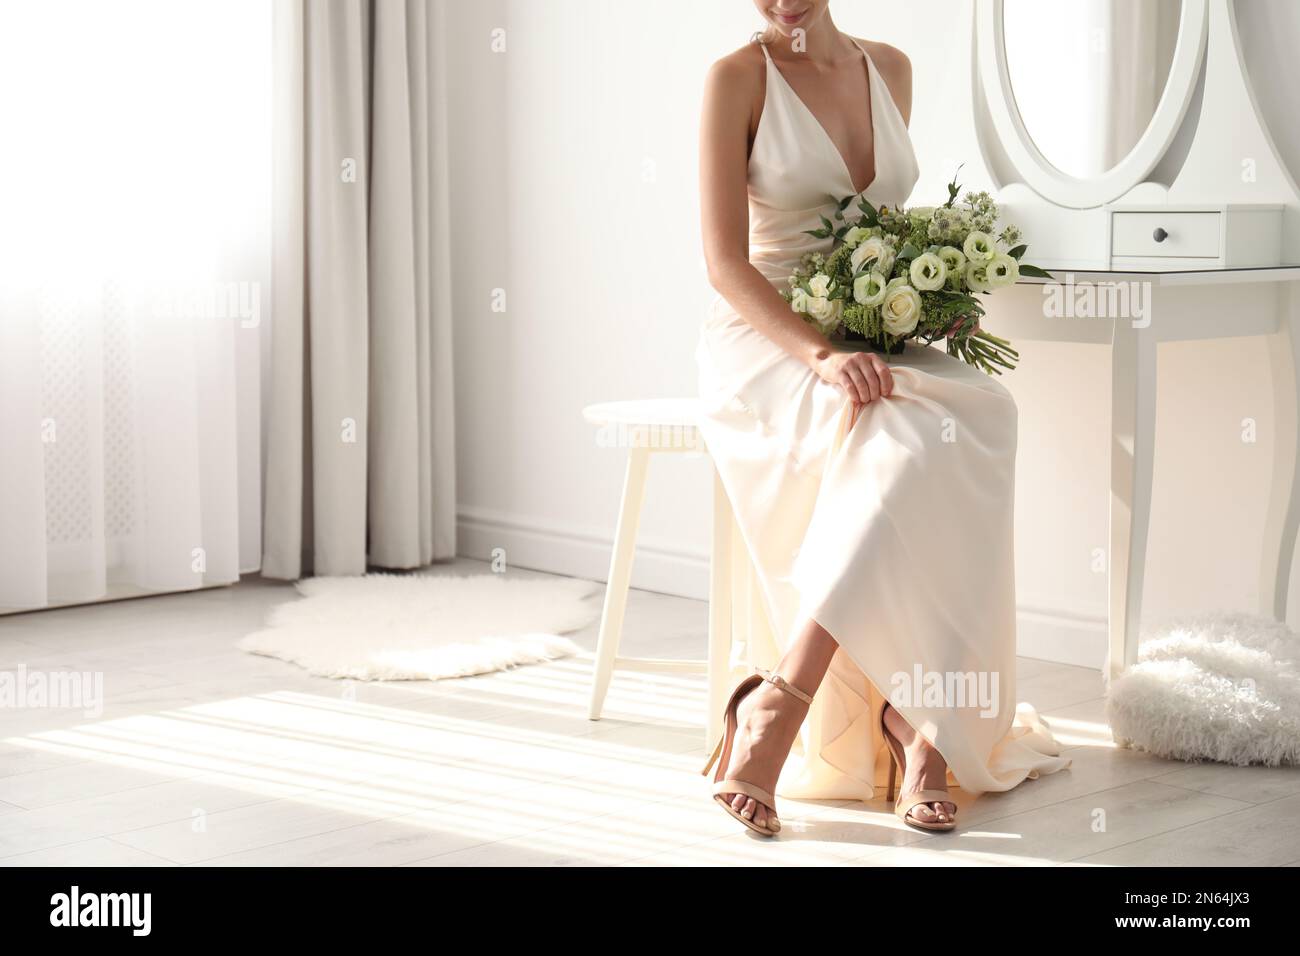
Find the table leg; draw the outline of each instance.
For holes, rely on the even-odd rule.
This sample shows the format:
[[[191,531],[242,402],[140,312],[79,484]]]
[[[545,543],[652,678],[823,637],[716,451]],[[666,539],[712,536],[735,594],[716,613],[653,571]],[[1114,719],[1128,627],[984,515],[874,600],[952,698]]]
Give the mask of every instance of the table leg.
[[[614,668],[623,624],[648,467],[649,448],[635,447],[630,450],[600,626],[589,715],[592,720],[599,720]]]
[[[1109,607],[1107,677],[1111,680],[1137,661],[1145,558],[1150,513],[1156,386],[1156,335],[1154,323],[1144,328],[1134,328],[1131,319],[1116,317],[1112,341],[1112,421],[1108,601]]]
[[[711,748],[722,735],[722,711],[726,703],[729,689],[729,660],[732,637],[732,551],[733,517],[730,503],[721,480],[715,469],[714,478],[709,604],[706,719],[706,749]]]
[[[1296,392],[1300,378],[1300,290],[1294,282],[1286,282],[1278,286],[1279,303],[1278,332],[1266,339],[1271,364],[1274,420],[1274,446],[1269,503],[1265,526],[1260,581],[1260,613],[1285,623],[1293,558],[1300,524],[1300,486],[1297,482],[1297,447],[1300,442],[1300,395]]]

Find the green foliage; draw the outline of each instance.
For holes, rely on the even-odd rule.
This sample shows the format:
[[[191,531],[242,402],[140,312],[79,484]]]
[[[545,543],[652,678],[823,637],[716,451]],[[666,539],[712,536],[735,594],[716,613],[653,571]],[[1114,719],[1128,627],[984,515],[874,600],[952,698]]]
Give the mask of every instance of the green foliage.
[[[883,334],[880,309],[876,307],[868,307],[851,300],[844,308],[842,319],[844,326],[869,338],[874,338]]]
[[[968,192],[958,203],[960,165],[948,187],[948,200],[940,207],[874,207],[862,196],[828,197],[835,207],[830,217],[820,216],[821,227],[804,232],[811,237],[831,240],[829,250],[805,253],[781,296],[791,303],[799,292],[811,298],[810,280],[820,272],[829,279],[826,298],[841,302],[840,323],[849,329],[887,347],[913,337],[928,345],[944,338],[948,353],[993,375],[1015,367],[1019,353],[1006,341],[979,328],[985,312],[981,301],[968,286],[968,275],[961,271],[953,272],[941,290],[916,290],[921,305],[916,329],[900,337],[884,331],[882,305],[865,305],[854,300],[853,281],[878,268],[880,260],[874,256],[864,259],[855,271],[851,260],[858,241],[882,241],[894,258],[885,280],[901,280],[910,288],[910,265],[920,254],[938,252],[943,245],[961,249],[969,233],[976,231],[987,233],[997,248],[1016,261],[1020,276],[1052,279],[1046,271],[1022,261],[1027,250],[1018,228],[1009,223],[997,232],[998,207],[987,192]],[[875,239],[846,241],[849,231],[861,228]],[[892,290],[888,301],[906,305]],[[854,204],[859,214],[855,220],[847,214]]]
[[[960,170],[964,164],[959,164],[954,173],[954,177],[947,187],[949,195],[944,208],[952,208],[960,192],[960,186],[957,180]]]

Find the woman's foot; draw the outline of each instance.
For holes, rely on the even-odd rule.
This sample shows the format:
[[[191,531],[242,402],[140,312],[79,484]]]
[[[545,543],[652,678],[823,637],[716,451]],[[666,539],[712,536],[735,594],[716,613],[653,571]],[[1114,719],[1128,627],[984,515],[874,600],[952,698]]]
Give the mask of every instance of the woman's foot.
[[[729,760],[724,772],[724,777],[750,782],[769,793],[774,792],[779,775],[808,709],[808,705],[785,691],[765,681],[744,697],[737,709],[737,730]],[[724,792],[723,796],[733,809],[762,828],[768,826],[768,820],[776,818],[775,807],[769,807],[745,794]]]
[[[922,790],[947,790],[947,765],[942,755],[914,730],[894,707],[886,704],[884,720],[887,729],[902,746],[906,760],[903,778],[899,792],[900,797]],[[924,823],[947,823],[954,819],[957,804],[945,801],[917,804],[909,814]]]

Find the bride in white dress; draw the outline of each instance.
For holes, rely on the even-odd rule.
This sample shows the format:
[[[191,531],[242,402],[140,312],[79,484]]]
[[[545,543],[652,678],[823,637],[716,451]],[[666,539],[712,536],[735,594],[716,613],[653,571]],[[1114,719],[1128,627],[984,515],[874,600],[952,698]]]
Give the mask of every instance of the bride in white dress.
[[[909,342],[903,354],[888,357],[835,345],[794,312],[778,292],[804,252],[830,250],[831,240],[807,236],[846,194],[862,195],[875,206],[904,204],[919,175],[907,127],[911,104],[911,66],[905,55],[889,45],[850,38],[835,27],[826,0],[753,0],[769,27],[747,45],[715,63],[706,82],[701,132],[702,238],[711,282],[719,294],[702,330],[697,356],[705,415],[699,426],[730,498],[746,547],[744,566],[757,599],[742,651],[759,672],[739,684],[726,713],[727,731],[714,755],[714,799],[751,829],[770,836],[780,829],[775,796],[872,800],[881,786],[902,820],[924,830],[952,829],[958,810],[953,784],[968,794],[1002,790],[1069,765],[1033,708],[1015,703],[1016,628],[1012,532],[1017,415],[1010,393],[996,380],[938,349]],[[895,801],[894,765],[903,771]]]

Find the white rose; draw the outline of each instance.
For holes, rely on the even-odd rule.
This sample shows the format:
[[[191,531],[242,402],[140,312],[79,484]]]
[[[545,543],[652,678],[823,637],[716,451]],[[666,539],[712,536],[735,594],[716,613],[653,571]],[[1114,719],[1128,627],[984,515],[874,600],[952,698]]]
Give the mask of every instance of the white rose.
[[[986,267],[986,274],[988,283],[993,290],[1014,284],[1019,278],[1018,260],[1004,252],[998,252]]]
[[[914,288],[899,280],[889,283],[882,306],[882,322],[884,330],[894,335],[907,335],[915,329],[921,316],[921,301],[919,293]]]
[[[842,307],[842,300],[831,300],[825,297],[815,296],[809,298],[807,313],[818,325],[824,334],[830,332],[839,324]]]
[[[994,239],[986,233],[979,231],[973,231],[967,237],[963,245],[963,251],[968,261],[980,263],[991,261],[997,252]]]
[[[854,226],[846,232],[843,239],[844,243],[851,247],[855,247],[864,239],[870,235],[870,228],[859,226]]]
[[[855,301],[865,306],[873,307],[881,304],[884,300],[887,287],[887,279],[880,273],[874,270],[858,277],[853,283],[853,293]]]
[[[850,266],[855,273],[861,270],[866,262],[874,258],[877,262],[874,268],[883,275],[889,275],[894,263],[895,253],[891,246],[880,236],[871,236],[856,247],[850,258]]]
[[[809,296],[823,298],[828,296],[830,285],[830,278],[823,273],[818,273],[808,280]]]
[[[942,289],[947,279],[947,265],[937,254],[927,252],[920,255],[912,260],[909,271],[911,283],[916,289],[924,291],[932,291]]]
[[[796,287],[792,292],[791,305],[792,311],[799,313],[806,313],[808,309],[808,302],[809,298],[808,293],[801,288]]]

